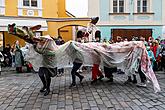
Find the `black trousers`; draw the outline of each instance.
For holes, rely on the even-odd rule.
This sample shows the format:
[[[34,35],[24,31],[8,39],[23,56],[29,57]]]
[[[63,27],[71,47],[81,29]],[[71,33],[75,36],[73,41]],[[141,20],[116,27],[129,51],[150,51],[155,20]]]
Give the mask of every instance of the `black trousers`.
[[[47,69],[49,68],[41,67],[40,66],[38,74],[43,84],[43,87],[47,89],[48,90],[50,90],[51,76],[50,71]]]
[[[140,78],[141,82],[144,83],[145,83],[146,79],[146,78],[145,74],[141,71],[141,66],[139,66],[138,71]]]
[[[164,68],[165,70],[165,56],[162,56],[161,59],[161,69],[163,69]]]
[[[81,67],[82,63],[79,63],[73,62],[73,66],[71,71],[72,79],[72,83],[74,83],[75,85],[76,81],[76,76],[78,76],[80,78],[84,76],[82,76],[76,71]]]

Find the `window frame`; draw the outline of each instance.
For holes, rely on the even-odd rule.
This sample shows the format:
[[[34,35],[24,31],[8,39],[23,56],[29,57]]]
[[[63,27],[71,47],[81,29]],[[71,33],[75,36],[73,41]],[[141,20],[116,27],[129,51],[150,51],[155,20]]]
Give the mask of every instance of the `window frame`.
[[[137,8],[136,6],[137,10],[137,13],[148,13],[149,11],[148,7],[149,9],[150,5],[149,7],[149,1],[147,0],[137,0]],[[144,1],[146,1],[146,5],[144,5]],[[140,1],[140,6],[139,5],[138,1],[139,3]],[[139,9],[140,8],[140,11]]]
[[[112,4],[113,8],[113,11],[112,9],[113,13],[125,13],[125,1],[123,0],[113,0],[112,2],[113,6]],[[117,5],[114,6],[114,2],[117,2]],[[124,2],[122,4],[124,5],[120,5],[120,2]],[[120,10],[122,7],[122,11]],[[117,11],[114,11],[115,10]]]
[[[38,0],[36,0],[37,4],[36,6],[32,6],[32,0],[28,0],[29,2],[29,6],[25,6],[24,4],[24,0],[23,1],[22,6],[25,7],[30,7],[37,8],[38,6]]]

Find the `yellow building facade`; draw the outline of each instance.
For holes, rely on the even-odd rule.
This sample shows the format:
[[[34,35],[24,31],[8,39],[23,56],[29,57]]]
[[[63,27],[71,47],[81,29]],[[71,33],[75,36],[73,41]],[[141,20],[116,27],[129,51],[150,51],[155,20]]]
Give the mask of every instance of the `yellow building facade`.
[[[14,23],[19,27],[26,26],[30,27],[36,25],[42,25],[41,29],[36,32],[36,36],[45,35],[49,35],[53,37],[57,37],[61,35],[65,41],[72,40],[73,38],[73,26],[81,25],[82,26],[86,26],[87,24],[90,20],[89,18],[74,18],[70,16],[66,13],[65,4],[65,0],[0,0],[0,37],[1,43],[3,40],[3,45],[9,44],[12,45],[16,40],[20,40],[21,45],[24,45],[24,41],[14,36],[8,34],[7,31],[7,25],[10,24]]]

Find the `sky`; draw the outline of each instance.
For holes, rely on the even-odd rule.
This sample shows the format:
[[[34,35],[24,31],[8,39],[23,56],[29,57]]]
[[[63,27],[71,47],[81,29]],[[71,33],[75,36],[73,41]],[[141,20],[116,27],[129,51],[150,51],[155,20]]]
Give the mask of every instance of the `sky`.
[[[88,0],[66,0],[66,10],[68,11],[77,17],[87,17],[88,5]]]

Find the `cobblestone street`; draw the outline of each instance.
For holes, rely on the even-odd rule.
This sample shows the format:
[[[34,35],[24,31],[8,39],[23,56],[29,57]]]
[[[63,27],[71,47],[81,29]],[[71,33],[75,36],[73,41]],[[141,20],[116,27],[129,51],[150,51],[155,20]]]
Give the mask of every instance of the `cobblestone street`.
[[[42,85],[40,80],[37,74],[31,73],[19,73],[21,74],[14,73],[2,74],[0,77],[0,110],[57,110],[97,110],[165,110],[165,73],[157,73],[157,77],[162,90],[162,92],[155,94],[151,83],[147,84],[147,88],[139,88],[132,84],[123,84],[126,80],[126,76],[122,74],[115,74],[114,83],[107,83],[105,78],[103,82],[100,82],[95,85],[90,85],[91,77],[91,73],[84,73],[85,77],[83,81],[83,85],[80,85],[77,78],[77,87],[71,88],[70,90],[69,86],[71,83],[70,69],[66,69],[64,75],[60,77],[53,77],[51,85],[51,93],[47,96],[45,96],[41,93],[39,91]]]

